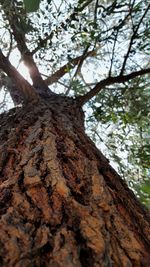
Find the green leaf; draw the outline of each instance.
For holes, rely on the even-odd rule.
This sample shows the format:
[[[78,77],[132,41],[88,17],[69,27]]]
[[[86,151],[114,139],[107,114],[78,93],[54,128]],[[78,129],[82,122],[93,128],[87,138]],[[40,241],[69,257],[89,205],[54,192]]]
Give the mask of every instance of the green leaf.
[[[146,184],[144,185],[142,185],[141,188],[142,191],[147,194],[150,195],[150,186]]]
[[[38,10],[39,6],[40,0],[23,0],[25,6],[26,12],[34,12]]]

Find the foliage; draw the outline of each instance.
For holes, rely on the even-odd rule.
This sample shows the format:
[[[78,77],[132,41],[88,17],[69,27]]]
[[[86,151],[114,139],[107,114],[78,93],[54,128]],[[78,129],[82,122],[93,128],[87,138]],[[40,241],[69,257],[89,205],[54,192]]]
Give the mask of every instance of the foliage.
[[[149,137],[150,137],[149,121],[150,117],[150,104],[149,99],[150,97],[149,84],[145,85],[142,78],[137,87],[137,82],[136,80],[129,85],[125,85],[121,88],[111,90],[107,89],[97,96],[95,100],[91,104],[94,115],[94,123],[97,127],[97,129],[91,131],[91,136],[97,141],[101,141],[99,144],[105,143],[106,149],[104,150],[110,159],[116,163],[117,168],[122,175],[128,182],[129,186],[133,187],[144,204],[150,205],[149,182],[150,175],[149,171],[150,153]],[[91,120],[93,117],[88,117],[88,124],[91,124]],[[98,132],[104,132],[100,139]]]
[[[150,5],[148,0],[141,1],[139,0],[125,1],[118,0],[114,1],[108,0],[104,1],[92,0],[56,1],[42,0],[27,1],[29,0],[20,1],[0,0],[1,7],[0,22],[1,32],[1,48],[16,67],[17,65],[13,59],[15,54],[16,62],[26,60],[24,56],[27,52],[31,51],[34,60],[38,66],[43,78],[46,79],[60,70],[55,77],[54,82],[49,83],[51,90],[74,97],[83,95],[95,88],[99,81],[108,80],[104,85],[85,106],[87,110],[87,131],[98,144],[106,153],[111,160],[117,164],[117,167],[132,188],[136,191],[142,202],[148,205],[150,196],[148,179],[149,177],[149,153],[150,149],[148,141],[149,135],[149,96],[150,74],[140,75],[133,79],[121,82],[119,80],[120,76],[146,69],[150,67]],[[2,88],[6,91],[10,89],[2,72],[1,79]],[[21,58],[17,50],[19,37],[23,45],[24,39],[26,42],[26,46],[22,45]],[[118,81],[110,83],[109,78],[118,76]],[[81,57],[75,63],[74,58]],[[15,36],[19,36],[18,40]]]
[[[29,1],[31,0],[24,0],[23,3],[24,1],[25,8],[27,12],[33,12],[38,10],[39,6],[40,0],[35,0]]]

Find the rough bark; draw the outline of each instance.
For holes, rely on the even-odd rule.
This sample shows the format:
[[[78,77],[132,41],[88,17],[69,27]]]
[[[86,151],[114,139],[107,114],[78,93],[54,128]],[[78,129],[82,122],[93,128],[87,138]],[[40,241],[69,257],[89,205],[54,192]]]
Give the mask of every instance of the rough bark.
[[[47,101],[43,100],[35,106],[29,105],[25,108],[16,108],[5,114],[1,115],[0,154],[0,266],[29,267],[33,266],[72,267],[109,267],[150,266],[150,255],[149,250],[150,246],[150,226],[148,213],[140,204],[124,182],[109,164],[107,159],[97,149],[93,143],[86,135],[84,131],[84,115],[74,100],[59,96],[52,96]]]

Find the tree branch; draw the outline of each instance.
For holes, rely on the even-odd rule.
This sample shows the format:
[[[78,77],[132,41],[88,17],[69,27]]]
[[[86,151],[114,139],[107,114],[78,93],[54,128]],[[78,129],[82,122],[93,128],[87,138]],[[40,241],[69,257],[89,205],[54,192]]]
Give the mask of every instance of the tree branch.
[[[147,13],[150,8],[150,4],[149,4],[144,13],[139,21],[138,25],[136,26],[132,36],[130,40],[129,46],[126,54],[124,57],[124,62],[123,60],[122,68],[120,74],[121,75],[122,75],[125,69],[126,63],[128,58],[131,51],[132,46],[135,39],[140,26],[143,20]]]
[[[46,79],[45,80],[46,85],[50,85],[56,82],[68,72],[68,70],[73,69],[76,65],[80,63],[84,56],[84,59],[91,56],[92,57],[95,53],[96,52],[92,50],[92,51],[87,52],[86,55],[87,56],[83,55],[82,55],[73,59],[69,60],[71,61],[69,62],[63,66],[53,74],[49,77]]]
[[[37,100],[38,98],[38,96],[35,90],[22,76],[15,68],[10,62],[7,57],[5,57],[0,48],[0,69],[2,69],[11,79],[15,84],[17,88],[19,94],[21,93],[25,100],[29,101],[33,100]]]
[[[111,85],[117,83],[123,83],[142,75],[150,73],[150,68],[149,68],[141,70],[137,71],[136,71],[126,75],[121,75],[114,77],[109,77],[103,80],[98,83],[97,84],[93,89],[84,95],[76,98],[79,105],[82,106],[87,102],[101,91],[106,86]]]
[[[22,56],[22,58],[29,71],[30,75],[31,78],[33,82],[33,86],[40,92],[39,88],[41,89],[41,93],[48,93],[49,90],[41,76],[39,71],[33,58],[32,53],[33,52],[30,52],[26,44],[25,39],[25,34],[22,29],[21,26],[21,16],[20,12],[19,14],[16,13],[17,7],[16,9],[14,1],[11,5],[10,3],[10,8],[9,12],[4,10],[5,13],[10,24],[11,28],[13,32],[14,38],[17,43],[17,46]]]

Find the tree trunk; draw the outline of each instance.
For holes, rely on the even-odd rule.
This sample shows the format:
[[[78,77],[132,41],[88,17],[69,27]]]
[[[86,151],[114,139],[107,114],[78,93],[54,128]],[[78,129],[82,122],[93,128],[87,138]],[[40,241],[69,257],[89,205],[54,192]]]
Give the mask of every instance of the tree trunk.
[[[139,266],[150,267],[149,242],[150,241],[148,212],[137,200],[126,184],[113,169],[109,164],[107,159],[97,149],[91,140],[86,136],[83,123],[84,119],[83,113],[74,100],[59,96],[53,96],[48,100],[43,100],[34,107],[30,105],[23,108],[16,108],[1,116],[0,151],[0,246],[0,266],[31,267],[41,266],[60,267],[104,267],[109,266],[122,267]]]

